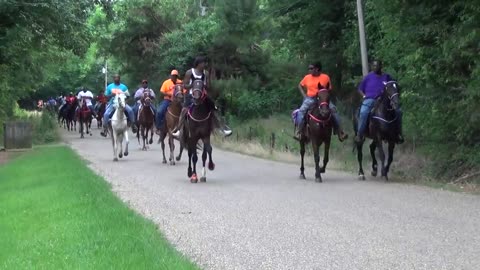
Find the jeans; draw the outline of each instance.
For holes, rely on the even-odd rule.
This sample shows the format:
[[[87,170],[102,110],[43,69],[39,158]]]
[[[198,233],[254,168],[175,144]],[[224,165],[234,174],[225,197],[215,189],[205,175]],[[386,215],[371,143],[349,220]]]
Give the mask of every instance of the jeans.
[[[367,98],[363,100],[360,110],[360,114],[358,126],[358,130],[357,135],[361,137],[363,136],[367,127],[367,123],[369,115],[374,106],[375,102],[375,99]]]
[[[109,115],[113,114],[114,110],[113,104],[108,104],[105,111],[103,118],[103,123],[102,123],[105,128],[108,126],[108,122],[111,116]],[[134,114],[132,109],[127,103],[125,106],[125,110],[128,116],[128,120],[132,123],[135,123],[134,119]]]
[[[299,127],[303,126],[303,122],[307,111],[314,105],[317,100],[316,98],[310,97],[306,97],[303,101],[303,102],[298,112],[297,118]]]
[[[163,125],[166,113],[169,105],[171,104],[171,100],[164,99],[159,105],[157,110],[157,114],[155,118],[155,121],[157,129],[160,129]]]

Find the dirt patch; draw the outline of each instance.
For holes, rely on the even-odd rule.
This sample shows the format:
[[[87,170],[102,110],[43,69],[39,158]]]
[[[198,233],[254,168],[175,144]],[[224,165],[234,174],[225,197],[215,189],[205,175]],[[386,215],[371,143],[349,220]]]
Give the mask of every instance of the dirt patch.
[[[9,153],[5,151],[0,151],[0,166],[6,163],[9,159]]]

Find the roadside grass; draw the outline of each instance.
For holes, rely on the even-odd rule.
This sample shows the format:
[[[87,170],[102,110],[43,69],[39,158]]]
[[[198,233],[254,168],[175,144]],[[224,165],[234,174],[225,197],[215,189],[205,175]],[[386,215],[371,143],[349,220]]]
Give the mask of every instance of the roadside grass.
[[[288,114],[279,114],[267,118],[242,121],[231,119],[229,124],[235,132],[230,138],[214,137],[214,143],[223,149],[257,157],[300,165],[299,143],[293,139],[293,124]],[[419,146],[408,142],[395,148],[394,159],[391,169],[390,180],[403,183],[412,183],[442,189],[480,194],[480,182],[475,180],[465,183],[454,184],[447,180],[441,180],[432,178],[431,170],[436,170],[422,152]],[[327,168],[346,171],[356,175],[358,171],[357,152],[353,152],[354,145],[353,141],[354,133],[350,118],[342,117],[344,129],[349,135],[349,139],[343,143],[339,142],[337,137],[332,134],[332,140]],[[363,165],[365,173],[370,175],[371,167],[371,159],[367,142],[363,148]],[[305,164],[313,167],[313,157],[310,144],[306,148]],[[323,158],[323,144],[320,149],[321,165]],[[272,132],[276,141],[272,149]]]
[[[69,148],[63,146],[35,148],[31,153],[23,154],[0,167],[0,269],[199,269],[173,248],[160,233],[154,224],[132,211],[111,192],[108,183],[88,169],[83,161]]]

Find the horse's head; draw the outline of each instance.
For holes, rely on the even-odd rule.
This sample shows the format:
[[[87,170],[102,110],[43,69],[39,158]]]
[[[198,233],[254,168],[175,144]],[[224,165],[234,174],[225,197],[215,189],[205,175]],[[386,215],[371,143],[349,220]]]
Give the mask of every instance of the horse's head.
[[[143,97],[142,101],[146,106],[150,106],[151,103],[150,90],[145,90],[143,93]]]
[[[174,100],[181,103],[184,99],[183,89],[183,85],[181,84],[175,84],[174,89],[173,96]]]
[[[318,99],[319,103],[318,103],[320,115],[322,117],[328,117],[330,113],[329,102],[329,92],[328,87],[329,89],[329,85],[328,83],[326,87],[322,86],[319,82],[318,87]]]
[[[389,104],[392,109],[396,110],[399,108],[400,104],[400,93],[398,83],[395,81],[390,81],[388,82],[384,82],[385,86],[383,94],[384,98],[384,99],[388,99],[390,104]]]
[[[126,106],[126,95],[123,93],[117,93],[114,98],[113,103],[114,107],[117,109],[122,108],[120,109],[124,109]]]
[[[198,105],[202,103],[203,101],[205,92],[204,91],[204,85],[203,81],[199,80],[195,80],[192,84],[192,90],[193,103],[196,105]]]

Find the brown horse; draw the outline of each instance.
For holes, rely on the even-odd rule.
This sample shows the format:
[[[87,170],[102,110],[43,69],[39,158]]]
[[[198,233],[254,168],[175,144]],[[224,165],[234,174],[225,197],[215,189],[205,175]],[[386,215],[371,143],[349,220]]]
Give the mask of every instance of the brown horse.
[[[177,126],[181,112],[184,99],[183,88],[182,84],[176,84],[175,87],[172,101],[169,106],[165,115],[165,120],[163,125],[160,130],[160,137],[158,142],[162,144],[161,145],[163,156],[163,163],[166,164],[167,162],[165,154],[165,145],[164,141],[168,134],[168,141],[170,149],[170,158],[169,156],[170,165],[175,165],[174,153],[175,147],[174,141],[174,137],[172,134],[172,130]],[[176,161],[180,161],[182,155],[183,149],[183,144],[180,144],[180,151],[178,156],[176,157]]]
[[[372,159],[372,176],[376,177],[378,172],[376,156],[375,155],[376,148],[378,148],[381,161],[381,176],[388,182],[388,174],[391,164],[393,161],[393,154],[398,135],[400,131],[398,127],[399,118],[395,111],[399,108],[400,97],[400,93],[398,89],[398,85],[396,81],[391,81],[389,82],[385,82],[385,87],[383,93],[377,100],[367,122],[367,128],[364,137],[372,139],[370,146],[370,152]],[[362,150],[364,141],[356,143],[357,156],[359,167],[359,180],[365,180],[365,177],[362,164],[363,155]],[[388,144],[388,159],[385,166],[385,155],[383,147],[383,143],[385,140]],[[354,116],[354,130],[357,132],[359,112],[357,109],[357,112]]]
[[[212,159],[212,147],[210,141],[210,137],[213,131],[216,127],[216,122],[213,115],[214,111],[214,107],[208,98],[205,89],[204,91],[203,81],[199,80],[195,80],[192,86],[192,90],[193,105],[188,110],[183,132],[184,140],[187,146],[189,159],[188,174],[191,183],[197,183],[198,179],[196,169],[196,164],[198,160],[197,151],[197,144],[200,139],[203,143],[202,163],[203,163],[202,175],[200,179],[201,182],[206,182],[206,171],[205,167],[207,156],[208,154],[209,161],[208,166],[209,170],[214,170],[215,166]]]
[[[82,99],[79,103],[78,109],[77,114],[78,112],[79,131],[81,135],[81,138],[84,138],[84,133],[89,134],[92,136],[92,133],[88,130],[91,126],[92,117],[92,113],[86,104]]]
[[[137,138],[140,144],[140,133],[141,133],[143,144],[142,150],[147,151],[147,139],[149,144],[153,144],[153,139],[155,114],[151,108],[151,103],[152,101],[148,91],[145,91],[143,96],[141,100],[141,107],[138,113],[138,120],[139,130],[137,133]],[[148,135],[149,131],[151,134],[149,141],[148,139]]]
[[[304,168],[305,145],[310,142],[311,142],[314,155],[315,169],[315,182],[322,182],[321,173],[325,173],[326,167],[329,160],[329,151],[333,127],[332,120],[332,113],[329,107],[329,93],[328,86],[324,87],[319,84],[318,86],[319,90],[318,95],[318,102],[316,106],[309,110],[307,117],[307,121],[306,130],[303,134],[300,140],[301,168],[300,179],[305,179]],[[325,144],[324,149],[323,167],[319,167],[320,159],[319,149],[323,142]]]

